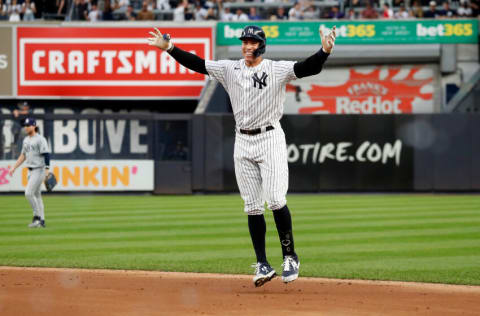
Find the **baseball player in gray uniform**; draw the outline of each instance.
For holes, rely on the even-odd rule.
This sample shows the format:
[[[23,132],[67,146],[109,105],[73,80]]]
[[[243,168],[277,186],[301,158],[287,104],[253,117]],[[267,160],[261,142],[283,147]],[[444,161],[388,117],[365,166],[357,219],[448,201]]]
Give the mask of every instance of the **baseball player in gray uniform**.
[[[29,170],[28,183],[25,191],[25,195],[29,202],[33,210],[33,218],[32,223],[27,227],[34,228],[45,227],[45,217],[44,206],[41,194],[41,186],[43,182],[48,174],[50,165],[50,153],[46,139],[38,133],[38,128],[36,125],[36,120],[30,117],[25,119],[23,123],[27,135],[24,139],[21,153],[14,166],[9,172],[10,176],[12,176],[16,169],[24,162]]]
[[[300,262],[294,248],[291,214],[287,206],[286,195],[288,187],[288,173],[287,148],[284,133],[279,122],[282,116],[287,83],[295,79],[318,74],[333,48],[335,40],[335,28],[325,37],[320,29],[322,48],[317,52],[301,62],[287,61],[274,61],[261,58],[266,49],[266,39],[264,31],[259,26],[246,26],[241,34],[243,60],[234,60],[206,61],[195,55],[180,49],[173,44],[168,34],[162,35],[158,29],[149,33],[153,36],[148,39],[149,44],[166,51],[182,65],[197,72],[207,75],[221,83],[230,96],[236,127],[236,133],[234,151],[234,160],[236,179],[248,218],[249,230],[257,260],[253,281],[256,286],[261,286],[275,277],[276,272],[267,261],[265,246],[266,225],[264,217],[264,206],[267,201],[268,208],[272,210],[282,248],[283,260],[282,280],[286,283],[297,280],[299,272]]]

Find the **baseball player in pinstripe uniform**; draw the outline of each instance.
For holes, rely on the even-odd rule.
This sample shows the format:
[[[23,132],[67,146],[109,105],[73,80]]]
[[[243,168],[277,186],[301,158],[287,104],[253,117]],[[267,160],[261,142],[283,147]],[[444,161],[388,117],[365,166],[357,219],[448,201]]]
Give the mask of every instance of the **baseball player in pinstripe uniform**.
[[[28,183],[25,191],[25,195],[29,202],[33,210],[33,218],[32,223],[27,227],[34,228],[45,228],[45,217],[44,206],[41,194],[41,186],[47,175],[48,175],[50,162],[50,153],[46,139],[38,133],[38,128],[36,125],[36,120],[33,118],[26,118],[23,123],[28,136],[24,138],[21,153],[14,166],[9,172],[10,176],[12,176],[16,169],[24,162],[29,170]]]
[[[261,58],[266,49],[266,39],[264,31],[259,26],[246,26],[240,37],[244,59],[236,60],[205,61],[197,56],[180,49],[173,44],[168,34],[162,35],[158,29],[150,33],[149,44],[166,51],[182,65],[197,72],[208,75],[222,84],[230,97],[236,125],[236,134],[234,152],[235,173],[240,193],[244,202],[244,209],[248,216],[248,226],[257,259],[255,266],[255,275],[253,279],[255,286],[260,286],[274,278],[277,272],[268,264],[265,248],[266,223],[264,217],[264,202],[272,210],[282,248],[283,260],[282,280],[286,283],[297,280],[299,272],[300,262],[294,248],[291,214],[287,206],[286,195],[288,187],[288,174],[287,151],[285,136],[279,122],[282,116],[287,83],[295,79],[318,74],[333,48],[335,40],[335,28],[325,37],[320,29],[322,47],[319,51],[301,62],[285,61],[274,61]]]

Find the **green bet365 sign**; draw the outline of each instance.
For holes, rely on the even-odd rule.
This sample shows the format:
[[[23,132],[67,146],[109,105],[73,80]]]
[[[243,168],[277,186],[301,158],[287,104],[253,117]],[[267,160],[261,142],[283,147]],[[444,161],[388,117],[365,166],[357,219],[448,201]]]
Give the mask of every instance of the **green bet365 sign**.
[[[473,44],[478,42],[478,19],[450,19],[448,20],[422,20],[400,21],[355,21],[281,22],[260,22],[255,24],[263,28],[266,34],[268,45],[301,45],[320,44],[318,28],[320,28],[327,32],[335,25],[337,29],[337,37],[336,44],[415,44],[468,43]],[[243,28],[252,23],[231,23],[219,22],[217,26],[217,45],[240,45],[239,38]]]

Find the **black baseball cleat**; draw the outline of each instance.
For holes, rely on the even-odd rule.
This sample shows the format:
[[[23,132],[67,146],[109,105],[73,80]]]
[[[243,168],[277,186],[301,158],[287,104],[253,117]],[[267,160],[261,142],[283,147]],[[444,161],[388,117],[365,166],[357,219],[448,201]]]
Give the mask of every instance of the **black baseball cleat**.
[[[276,271],[266,262],[259,262],[251,266],[255,268],[255,276],[253,277],[253,281],[256,287],[259,287],[263,285],[267,282],[274,278],[276,275]]]
[[[284,256],[284,261],[282,265],[283,267],[282,278],[283,282],[288,283],[293,281],[297,279],[298,278],[300,263],[297,256]]]

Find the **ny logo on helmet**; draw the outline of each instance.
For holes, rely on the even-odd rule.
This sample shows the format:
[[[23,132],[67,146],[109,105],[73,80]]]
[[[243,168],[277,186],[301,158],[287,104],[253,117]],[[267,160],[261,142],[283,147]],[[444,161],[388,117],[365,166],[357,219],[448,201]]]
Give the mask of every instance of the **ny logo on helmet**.
[[[257,35],[262,32],[264,31],[260,29],[250,28],[248,28],[246,33],[251,34]]]
[[[266,84],[266,79],[268,76],[264,71],[260,79],[257,74],[256,72],[252,77],[254,84],[254,88],[256,88],[258,82],[258,88],[261,89],[268,84]]]

